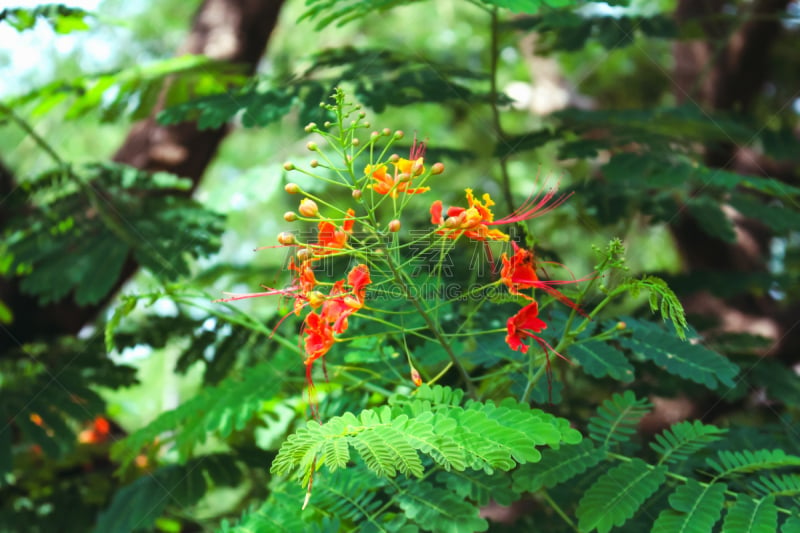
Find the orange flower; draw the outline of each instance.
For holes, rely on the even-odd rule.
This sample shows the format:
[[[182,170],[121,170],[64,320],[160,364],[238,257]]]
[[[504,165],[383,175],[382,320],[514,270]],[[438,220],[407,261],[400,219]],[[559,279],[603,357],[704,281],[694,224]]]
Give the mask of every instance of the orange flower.
[[[364,172],[377,182],[368,186],[377,193],[383,195],[390,194],[392,198],[397,198],[399,193],[414,194],[423,193],[431,189],[427,187],[409,188],[412,179],[424,173],[425,169],[423,156],[426,146],[424,142],[418,144],[415,137],[410,153],[410,159],[401,158],[391,164],[395,167],[392,175],[387,174],[387,164],[371,165],[366,165]]]
[[[342,249],[346,246],[348,238],[352,230],[355,221],[354,217],[355,213],[353,209],[348,209],[345,219],[342,224],[341,229],[331,222],[326,220],[318,223],[318,235],[316,245],[312,245],[312,250],[316,256],[328,255]]]
[[[472,189],[466,188],[466,199],[470,207],[466,208],[453,206],[447,209],[447,221],[442,218],[443,207],[441,201],[434,202],[430,211],[432,216],[431,220],[433,224],[447,226],[437,232],[454,239],[463,234],[472,239],[479,240],[508,240],[509,236],[496,229],[489,229],[488,225],[494,224],[494,216],[490,208],[495,204],[488,193],[483,194],[482,200],[475,199]]]
[[[533,301],[533,297],[522,293],[521,289],[542,289],[562,303],[586,316],[580,307],[552,286],[585,281],[586,278],[574,280],[552,280],[544,281],[539,279],[536,270],[533,252],[524,248],[521,248],[513,241],[514,255],[509,259],[506,253],[502,254],[501,258],[503,265],[501,272],[501,279],[508,288],[511,294],[519,295]]]
[[[472,189],[465,189],[469,207],[450,207],[447,211],[447,219],[443,219],[442,215],[443,209],[441,202],[437,200],[431,207],[432,223],[444,227],[436,231],[451,238],[456,238],[462,234],[474,240],[508,240],[509,236],[498,230],[488,228],[492,226],[503,225],[523,221],[543,215],[561,205],[570,197],[571,193],[557,198],[551,203],[558,190],[557,184],[547,189],[543,195],[544,187],[528,199],[508,216],[496,220],[490,208],[495,205],[489,194],[485,193],[480,201],[474,197]]]

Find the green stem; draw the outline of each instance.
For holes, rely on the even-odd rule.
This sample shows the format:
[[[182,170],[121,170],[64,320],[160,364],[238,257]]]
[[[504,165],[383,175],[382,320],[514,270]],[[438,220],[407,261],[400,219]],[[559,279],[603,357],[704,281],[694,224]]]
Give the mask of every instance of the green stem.
[[[564,521],[572,530],[578,532],[579,530],[578,528],[565,512],[561,508],[550,496],[546,491],[540,489],[539,493],[545,501]]]
[[[400,286],[403,291],[405,296],[420,314],[433,334],[437,341],[442,346],[449,357],[453,365],[459,373],[466,388],[468,394],[473,400],[478,398],[477,392],[472,383],[469,375],[459,361],[446,337],[440,330],[438,325],[430,315],[417,297],[413,294],[409,288],[409,281],[406,274],[398,270],[391,256],[386,254],[385,259],[387,264],[392,272],[396,283]]]
[[[497,13],[498,9],[494,7],[491,11],[490,36],[490,103],[492,114],[492,121],[497,137],[498,145],[507,143],[507,136],[503,129],[500,117],[500,111],[498,106],[499,96],[497,76],[498,75],[499,49],[499,21]],[[500,157],[500,163],[502,192],[509,212],[514,212],[514,206],[510,176],[506,157]]]
[[[19,116],[10,108],[0,103],[0,111],[6,114],[24,131],[33,139],[35,143],[47,153],[60,168],[66,169],[68,165],[48,143],[33,128],[30,124]]]

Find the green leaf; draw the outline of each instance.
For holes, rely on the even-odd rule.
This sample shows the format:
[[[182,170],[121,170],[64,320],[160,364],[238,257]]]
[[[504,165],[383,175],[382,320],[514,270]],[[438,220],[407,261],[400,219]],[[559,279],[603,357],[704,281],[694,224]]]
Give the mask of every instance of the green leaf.
[[[613,468],[598,478],[580,500],[576,513],[579,520],[578,525],[581,531],[591,531],[595,529],[601,533],[606,533],[616,526],[622,526],[660,486],[665,481],[667,471],[665,467],[651,467],[636,457],[629,462],[623,463]]]
[[[723,450],[718,452],[716,459],[709,458],[705,461],[717,473],[717,477],[728,477],[763,470],[769,470],[787,467],[795,467],[800,466],[800,457],[787,454],[782,449],[768,450],[763,449],[752,451],[748,450],[734,451]]]
[[[484,3],[503,8],[519,13],[532,14],[536,14],[544,6],[554,8],[562,8],[579,4],[577,0],[482,0]]]
[[[396,487],[397,492],[393,496],[394,500],[410,519],[418,523],[426,530],[441,533],[464,533],[478,531],[485,531],[489,528],[486,520],[478,516],[479,509],[454,493],[425,483],[409,483],[401,487]]]
[[[721,202],[713,197],[703,195],[690,198],[684,202],[689,212],[695,219],[698,223],[700,228],[710,236],[717,238],[723,241],[731,243],[736,241],[736,234],[732,223],[721,207]]]
[[[781,533],[800,533],[800,518],[796,516],[789,516],[783,524],[781,528]]]
[[[370,470],[380,477],[393,477],[400,473],[421,477],[424,471],[417,451],[425,454],[446,470],[462,470],[467,467],[491,473],[496,469],[507,471],[519,464],[538,461],[542,456],[536,445],[557,446],[561,444],[580,441],[581,435],[564,420],[507,399],[499,405],[469,401],[462,407],[458,405],[463,397],[463,392],[439,386],[433,387],[422,385],[412,399],[399,395],[391,400],[391,406],[364,410],[357,416],[349,412],[321,424],[310,423],[292,435],[283,443],[270,471],[277,474],[292,474],[307,484],[314,466],[321,467],[330,459],[334,460],[332,470],[343,467],[343,441],[355,450]]]
[[[797,498],[800,494],[800,474],[785,474],[781,475],[773,474],[769,476],[760,476],[757,481],[752,481],[752,486],[760,493],[765,496],[784,497],[790,497]]]
[[[692,479],[688,479],[685,485],[681,485],[669,496],[670,509],[662,510],[653,526],[651,533],[672,533],[676,532],[691,533],[705,533],[711,531],[714,525],[719,520],[725,500],[725,492],[728,487],[724,484],[714,483],[705,486]]]
[[[589,374],[598,378],[609,376],[620,381],[628,383],[634,380],[634,369],[622,352],[605,342],[597,341],[590,341],[583,343],[579,343],[570,347],[569,352],[585,370]]]
[[[621,395],[615,393],[611,399],[606,399],[597,410],[597,414],[589,419],[588,429],[591,438],[605,447],[615,443],[627,442],[636,431],[636,427],[643,416],[648,413],[651,405],[646,399],[637,399],[632,391],[628,390]]]
[[[652,361],[668,372],[703,385],[711,389],[716,389],[722,384],[732,388],[736,385],[733,379],[739,372],[739,368],[725,357],[698,344],[683,341],[665,331],[656,325],[630,318],[624,319],[633,335],[627,337],[622,337],[617,340],[621,345],[629,349],[636,355]]]
[[[739,494],[733,507],[729,509],[723,522],[722,533],[774,533],[777,529],[777,511],[773,497],[767,497],[756,501],[744,494]]]
[[[543,458],[540,462],[523,465],[514,471],[514,490],[521,491],[535,492],[542,488],[551,488],[580,474],[601,462],[605,457],[605,450],[601,448],[595,448],[591,440],[587,439],[576,445],[565,446],[555,449],[542,451]]]
[[[0,10],[0,22],[4,21],[20,32],[34,27],[38,18],[44,20],[51,25],[57,33],[64,34],[76,31],[83,31],[89,28],[86,19],[94,16],[88,12],[79,8],[70,7],[59,4],[46,4],[31,8],[11,8]]]
[[[228,377],[216,386],[206,387],[175,409],[162,414],[149,424],[112,445],[112,457],[124,466],[132,462],[145,446],[153,445],[157,438],[160,445],[174,440],[180,458],[186,460],[191,454],[195,447],[205,442],[209,433],[216,433],[224,438],[232,434],[234,430],[242,430],[262,408],[262,404],[278,392],[281,380],[273,362],[266,362],[247,369],[244,377],[234,376]]]
[[[718,428],[712,425],[706,425],[696,420],[694,422],[686,421],[675,424],[661,434],[655,436],[655,442],[650,442],[650,447],[662,456],[659,463],[675,463],[686,459],[710,443],[721,439],[727,430]]]
[[[126,533],[151,527],[169,505],[186,508],[195,504],[204,496],[208,488],[204,475],[218,471],[221,466],[230,472],[235,472],[224,485],[235,486],[241,481],[241,475],[231,455],[225,454],[214,454],[197,458],[184,465],[171,465],[160,468],[151,473],[140,478],[116,492],[108,508],[99,514],[94,531],[98,533]],[[215,474],[210,476],[216,482],[220,477]]]

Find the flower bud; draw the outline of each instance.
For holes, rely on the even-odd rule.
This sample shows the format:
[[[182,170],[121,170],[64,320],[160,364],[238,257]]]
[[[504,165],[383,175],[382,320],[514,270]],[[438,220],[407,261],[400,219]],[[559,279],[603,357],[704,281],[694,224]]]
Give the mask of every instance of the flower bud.
[[[421,157],[414,162],[412,166],[411,173],[414,176],[419,176],[424,171],[424,167],[423,160]]]
[[[371,131],[370,138],[372,139],[376,139],[380,135],[377,131],[373,131],[372,133]]]
[[[319,165],[319,161],[315,159],[313,160],[311,160],[310,164],[311,168],[317,168]]]
[[[390,162],[392,163],[396,163],[400,160],[400,156],[396,154],[392,154],[389,159]]]
[[[439,162],[438,162],[431,166],[431,173],[432,175],[436,175],[440,174],[444,172],[444,167],[443,163]]]
[[[394,233],[399,231],[401,227],[401,221],[397,219],[394,219],[389,222],[388,227],[389,231]]]
[[[330,121],[325,121],[323,125],[324,125],[325,128],[330,128],[332,124]]]
[[[291,171],[295,169],[295,168],[294,164],[290,162],[286,162],[283,166],[284,170],[289,171]]]
[[[313,258],[313,254],[311,250],[307,248],[304,248],[297,251],[297,258],[302,262],[308,261],[309,260]]]
[[[412,178],[411,174],[407,173],[401,173],[397,178],[398,182],[404,183],[409,182],[410,182]]]
[[[284,213],[283,217],[285,221],[290,222],[296,221],[298,217],[296,213],[292,211],[288,211]]]
[[[404,137],[404,133],[402,130],[398,130],[394,132],[394,139],[398,140],[403,138]]]
[[[291,182],[286,184],[284,188],[287,193],[292,194],[296,194],[300,192],[300,186],[295,183]]]
[[[621,321],[616,324],[616,329],[619,330],[623,330],[627,328],[627,324],[623,321]]]
[[[306,146],[309,151],[318,151],[318,147],[316,143],[312,142],[308,142]]]
[[[308,293],[308,301],[312,308],[317,308],[323,304],[325,300],[325,295],[318,291],[312,291]]]
[[[362,196],[362,190],[360,189],[354,189],[352,192],[352,197],[357,200],[360,200]]]
[[[358,138],[354,138],[351,142],[352,146],[358,146],[360,144],[360,140]]]
[[[319,213],[319,209],[316,203],[312,200],[308,198],[304,198],[300,203],[298,209],[299,212],[302,216],[311,218],[317,216]]]
[[[418,387],[422,385],[422,379],[417,369],[412,366],[411,369],[411,378],[413,383]]]
[[[363,127],[367,128],[371,127],[371,123],[369,121],[365,121],[363,124]]]
[[[389,128],[385,128],[382,130],[382,134],[385,136],[387,136],[391,135],[391,131]]]
[[[290,232],[280,232],[277,237],[278,242],[282,245],[289,245],[296,244],[296,240],[294,234]]]
[[[308,133],[311,133],[317,126],[318,125],[314,122],[311,122],[305,126],[304,131]]]
[[[460,224],[460,220],[459,222],[458,217],[448,217],[444,222],[445,227],[446,227],[450,229],[457,229]]]

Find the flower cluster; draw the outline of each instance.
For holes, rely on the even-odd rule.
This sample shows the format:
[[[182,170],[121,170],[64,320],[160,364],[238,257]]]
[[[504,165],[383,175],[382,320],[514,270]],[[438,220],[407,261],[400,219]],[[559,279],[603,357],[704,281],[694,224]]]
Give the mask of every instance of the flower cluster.
[[[436,380],[451,368],[457,368],[468,389],[472,386],[467,373],[449,342],[450,337],[430,312],[441,303],[421,300],[413,295],[410,286],[415,282],[403,270],[401,251],[405,247],[400,236],[402,212],[412,197],[430,192],[429,180],[445,171],[441,163],[425,164],[426,143],[414,140],[407,158],[388,154],[389,146],[403,138],[402,132],[373,132],[365,144],[356,135],[360,127],[368,127],[362,111],[345,127],[345,120],[359,109],[356,105],[347,110],[341,92],[336,92],[336,105],[327,106],[337,117],[338,134],[332,134],[330,122],[323,129],[312,123],[305,130],[322,135],[342,159],[341,163],[332,163],[315,142],[307,144],[309,150],[320,153],[323,161],[313,160],[308,171],[288,162],[283,168],[317,178],[332,186],[348,188],[357,206],[343,209],[290,182],[285,188],[288,193],[303,195],[296,209],[283,215],[287,222],[304,221],[316,224],[316,237],[310,242],[300,242],[293,232],[283,232],[278,237],[279,245],[292,249],[293,255],[289,263],[292,283],[285,289],[267,288],[264,292],[230,296],[226,301],[277,294],[294,300],[291,313],[302,317],[301,335],[312,414],[317,415],[312,374],[313,363],[325,357],[348,328],[350,318],[358,314],[388,328],[387,332],[407,333],[391,316],[412,313],[422,316],[429,331],[421,337],[439,342],[450,357],[450,363],[431,378],[422,362],[415,365],[406,346],[411,379],[415,385]],[[470,187],[465,190],[466,206],[445,206],[441,200],[434,200],[429,207],[432,227],[426,237],[436,240],[426,249],[445,253],[463,237],[475,241],[510,241],[502,226],[529,220],[546,213],[562,204],[570,195],[557,195],[558,187],[545,185],[508,216],[495,219],[495,203],[487,192],[479,196]],[[512,350],[528,353],[533,341],[545,352],[548,371],[550,353],[557,353],[539,334],[548,327],[539,315],[539,304],[534,297],[534,290],[541,290],[578,313],[582,313],[580,307],[557,289],[559,285],[584,281],[578,278],[565,281],[542,280],[532,251],[511,242],[509,250],[501,255],[500,278],[490,285],[505,286],[510,294],[524,300],[525,304],[506,321],[505,340]],[[366,306],[368,285],[374,292],[398,286],[410,305],[399,312]],[[340,279],[319,281],[314,269],[323,258],[349,256],[351,265]],[[356,166],[359,157],[368,157],[368,163]],[[327,175],[318,174],[318,167],[327,170]],[[387,144],[380,150],[379,143]]]

